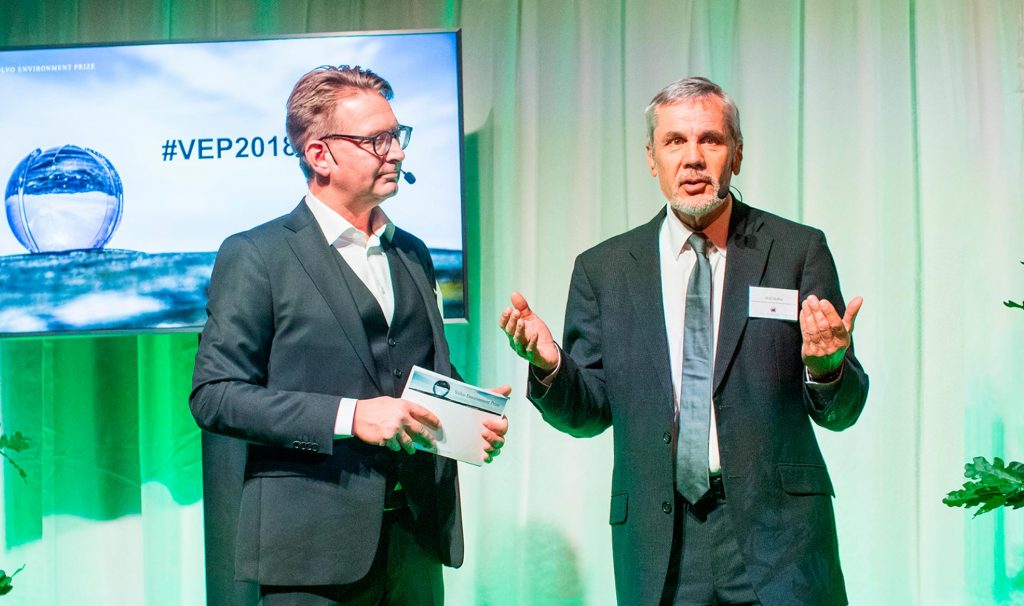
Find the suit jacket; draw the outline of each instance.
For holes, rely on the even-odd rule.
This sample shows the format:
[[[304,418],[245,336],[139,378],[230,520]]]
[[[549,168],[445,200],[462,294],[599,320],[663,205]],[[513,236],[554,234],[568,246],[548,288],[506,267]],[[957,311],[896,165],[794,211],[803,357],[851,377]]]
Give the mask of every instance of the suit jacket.
[[[833,399],[820,405],[812,401],[805,385],[799,323],[748,317],[748,286],[798,289],[801,300],[811,294],[830,300],[842,315],[844,307],[835,266],[822,232],[733,201],[713,389],[723,480],[729,504],[728,512],[757,595],[766,606],[847,604],[839,562],[832,504],[833,487],[809,421],[837,431],[853,424],[863,408],[869,381],[851,349],[847,351],[843,373]],[[531,377],[529,397],[551,425],[574,436],[594,436],[613,425],[615,458],[610,509],[617,594],[620,605],[658,605],[668,569],[674,517],[675,411],[661,287],[658,236],[665,214],[664,208],[652,221],[584,252],[576,259],[567,306],[561,367],[548,388]]]
[[[354,439],[333,440],[333,431],[340,397],[367,398],[390,394],[382,386],[353,294],[343,274],[338,253],[326,241],[308,206],[302,202],[289,214],[227,239],[218,253],[209,290],[208,318],[198,350],[190,406],[197,423],[205,430],[246,440],[249,444],[239,520],[236,559],[236,578],[266,585],[318,585],[350,583],[363,577],[370,568],[380,535],[388,472],[393,473],[395,453]],[[459,567],[464,553],[456,467],[453,461],[422,452],[412,456],[402,455],[398,471],[422,543],[435,550],[440,563]],[[434,371],[450,376],[454,373],[436,301],[432,263],[424,242],[397,228],[391,243],[413,278],[430,320],[435,356]]]

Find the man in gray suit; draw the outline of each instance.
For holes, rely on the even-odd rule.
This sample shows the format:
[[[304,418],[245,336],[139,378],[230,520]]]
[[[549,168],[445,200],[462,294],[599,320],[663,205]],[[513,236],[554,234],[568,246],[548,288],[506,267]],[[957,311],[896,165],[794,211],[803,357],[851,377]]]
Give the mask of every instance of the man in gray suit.
[[[415,364],[455,378],[437,304],[433,266],[424,242],[394,226],[378,206],[396,193],[411,129],[398,123],[389,103],[393,91],[386,81],[365,68],[343,66],[313,69],[297,82],[288,100],[287,130],[310,190],[291,213],[226,240],[219,251],[210,284],[208,316],[197,357],[190,406],[202,429],[248,441],[236,550],[236,577],[259,585],[263,605],[385,604],[440,605],[443,601],[441,565],[459,566],[464,556],[456,462],[416,450],[415,444],[429,445],[439,421],[429,410],[399,398],[408,372]],[[497,456],[508,424],[505,419],[481,426],[482,459]]]
[[[499,320],[515,352],[530,362],[529,397],[551,425],[574,436],[593,437],[613,425],[615,458],[610,511],[618,603],[630,606],[740,604],[827,606],[848,603],[839,562],[832,502],[834,490],[809,421],[836,431],[854,424],[867,398],[868,378],[853,353],[851,333],[862,301],[858,296],[845,308],[834,263],[822,233],[743,204],[730,193],[729,180],[740,171],[743,153],[738,111],[729,95],[705,78],[690,78],[667,85],[647,107],[647,161],[668,203],[650,222],[598,245],[577,257],[570,287],[562,348],[555,344],[546,325],[517,292]]]

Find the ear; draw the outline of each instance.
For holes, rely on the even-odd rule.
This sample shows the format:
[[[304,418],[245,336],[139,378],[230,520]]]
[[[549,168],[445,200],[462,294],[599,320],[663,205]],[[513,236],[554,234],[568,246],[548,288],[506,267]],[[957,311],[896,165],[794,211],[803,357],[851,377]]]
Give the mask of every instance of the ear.
[[[324,142],[319,140],[312,140],[305,145],[304,156],[306,161],[316,174],[325,177],[330,174],[331,155]]]
[[[737,147],[733,157],[731,170],[734,176],[739,174],[743,156],[743,146],[741,142]]]
[[[651,175],[657,177],[657,170],[654,157],[654,151],[652,145],[649,143],[645,146],[646,150],[646,155]]]

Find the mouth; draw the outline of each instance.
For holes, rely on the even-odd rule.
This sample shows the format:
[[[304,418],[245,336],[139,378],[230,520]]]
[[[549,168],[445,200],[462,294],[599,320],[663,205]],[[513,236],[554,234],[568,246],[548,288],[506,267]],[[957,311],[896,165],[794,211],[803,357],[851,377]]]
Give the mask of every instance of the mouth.
[[[690,177],[680,181],[680,188],[689,195],[697,195],[705,192],[707,187],[712,184],[710,179],[699,177]]]

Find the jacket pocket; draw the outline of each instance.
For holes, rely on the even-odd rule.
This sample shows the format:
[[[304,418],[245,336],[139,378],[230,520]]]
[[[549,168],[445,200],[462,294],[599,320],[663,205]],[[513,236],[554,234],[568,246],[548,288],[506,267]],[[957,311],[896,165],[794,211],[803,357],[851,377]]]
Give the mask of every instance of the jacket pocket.
[[[827,470],[824,466],[799,464],[781,464],[777,465],[782,487],[786,493],[794,495],[835,495],[833,487]]]
[[[626,521],[628,512],[628,493],[624,492],[620,493],[611,494],[609,524],[616,525],[622,524]]]

